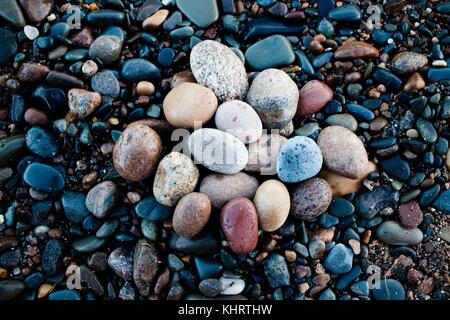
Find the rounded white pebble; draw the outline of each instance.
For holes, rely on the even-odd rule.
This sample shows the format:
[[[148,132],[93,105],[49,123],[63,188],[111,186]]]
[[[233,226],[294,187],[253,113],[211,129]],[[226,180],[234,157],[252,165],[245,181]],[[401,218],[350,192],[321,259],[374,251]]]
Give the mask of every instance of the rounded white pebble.
[[[39,31],[36,27],[28,25],[27,24],[24,28],[24,32],[26,37],[30,40],[32,40],[36,39],[39,35]]]
[[[83,65],[82,67],[82,71],[87,77],[91,77],[95,74],[96,74],[98,70],[98,66],[95,62],[91,60],[87,60]]]
[[[224,290],[220,293],[223,295],[237,295],[241,293],[244,290],[245,286],[245,281],[241,279],[231,278],[227,278],[223,277],[219,279],[222,283],[224,287]]]

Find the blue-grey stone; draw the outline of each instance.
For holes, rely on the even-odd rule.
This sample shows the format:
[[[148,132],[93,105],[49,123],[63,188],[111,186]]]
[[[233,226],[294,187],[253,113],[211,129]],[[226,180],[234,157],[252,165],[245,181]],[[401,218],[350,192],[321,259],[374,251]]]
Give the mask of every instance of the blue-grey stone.
[[[87,253],[96,251],[102,247],[106,243],[106,239],[96,237],[96,236],[92,235],[81,239],[77,240],[72,243],[73,248],[77,251],[83,253]]]
[[[299,60],[299,64],[302,69],[307,75],[311,75],[314,74],[315,71],[312,65],[307,57],[304,53],[303,51],[297,49],[295,52],[296,55],[298,60]]]
[[[379,163],[381,168],[390,176],[401,181],[407,181],[411,176],[411,169],[409,163],[405,160],[398,154],[381,159]]]
[[[353,284],[350,288],[351,292],[358,296],[362,296],[365,297],[369,295],[369,288],[368,284],[366,280],[362,280]]]
[[[433,207],[440,211],[441,211],[446,214],[449,214],[450,212],[450,190],[446,190],[441,193],[434,202],[433,205]]]
[[[416,228],[408,229],[396,221],[385,221],[377,228],[376,232],[378,239],[385,243],[392,245],[401,246],[415,245],[422,242],[423,238],[423,235],[420,229]]]
[[[0,8],[0,18],[6,21],[14,26],[14,27],[18,28],[22,28],[25,26],[26,22],[23,14],[21,9],[18,4],[18,0],[2,0],[2,2]],[[1,42],[3,46],[3,44],[5,43]],[[1,37],[0,35],[0,39],[1,41]]]
[[[38,163],[31,163],[26,169],[23,175],[23,178],[26,184],[40,191],[47,192],[59,191],[64,188],[65,182],[64,177],[54,168],[50,166],[44,164]]]
[[[396,76],[388,70],[383,68],[377,68],[373,74],[373,76],[376,80],[384,85],[388,91],[395,92],[399,91],[401,87],[402,83],[401,79]]]
[[[124,13],[120,11],[107,9],[100,9],[102,10],[92,11],[86,16],[86,20],[89,25],[97,27],[105,27],[113,25],[120,26],[122,23],[125,17]]]
[[[43,129],[39,127],[33,127],[29,129],[26,135],[26,143],[28,148],[34,153],[41,157],[46,159],[50,159],[55,157],[59,155],[58,145],[54,137],[50,133]]]
[[[436,130],[431,122],[422,118],[418,118],[416,124],[418,130],[424,141],[428,143],[435,143],[438,138],[438,134]]]
[[[372,290],[372,295],[375,300],[406,300],[406,295],[405,290],[402,284],[398,281],[394,279],[382,279],[374,283],[374,287]]]
[[[328,12],[328,17],[333,20],[339,21],[343,21],[356,22],[361,20],[362,14],[358,6],[357,6],[353,4],[347,4],[340,7],[336,8],[333,9]]]
[[[159,80],[161,76],[160,71],[155,65],[148,61],[144,59],[138,58],[134,58],[128,60],[124,62],[122,67],[121,74],[122,79],[128,82],[153,81]]]
[[[288,268],[286,262],[285,258],[279,254],[275,253],[271,253],[269,257],[264,260],[264,272],[267,280],[271,288],[276,288],[288,286],[290,283],[290,276]]]
[[[395,190],[389,186],[382,186],[374,188],[371,192],[367,190],[358,194],[354,201],[355,207],[358,214],[366,219],[370,219],[374,217],[378,214],[385,208],[390,207],[396,207],[399,200],[399,192]]]
[[[357,119],[365,121],[372,121],[375,117],[374,113],[370,110],[360,105],[352,103],[348,103],[350,104],[347,104],[347,108],[348,112],[357,118]]]
[[[344,198],[338,197],[333,197],[332,201],[330,205],[327,210],[328,210],[330,214],[334,215],[336,217],[344,217],[352,215],[354,213],[355,209],[354,205],[351,202]]]
[[[70,300],[68,301],[77,300],[81,300],[81,296],[79,292],[76,290],[65,289],[63,290],[55,291],[51,293],[48,297],[48,300],[54,301],[65,300]]]
[[[194,261],[199,279],[202,280],[209,278],[215,278],[219,276],[223,269],[222,265],[213,259],[208,257],[196,256],[195,255],[194,260]]]
[[[108,70],[105,70],[98,72],[92,76],[91,80],[91,84],[92,90],[99,93],[103,96],[111,97],[113,99],[119,98],[120,90],[120,85],[118,80],[112,71]]]
[[[176,0],[177,6],[182,13],[187,16],[189,20],[190,20],[200,28],[206,28],[219,19],[219,12],[216,0]]]
[[[349,272],[352,268],[353,262],[353,253],[351,249],[346,247],[344,244],[339,243],[334,246],[330,251],[325,259],[324,264],[325,269],[329,271],[334,274],[341,274]]]
[[[261,70],[291,64],[296,59],[291,45],[286,37],[279,35],[274,35],[259,41],[249,47],[245,53],[246,60],[250,67],[257,70]],[[277,50],[273,50],[273,48],[277,48]]]
[[[42,260],[41,264],[42,270],[46,275],[54,275],[60,271],[62,264],[64,245],[63,243],[55,239],[51,239],[53,240],[48,241],[44,250],[42,254]]]
[[[317,31],[322,34],[326,36],[328,38],[333,36],[334,32],[334,27],[332,23],[328,20],[324,18],[319,23],[317,27]]]
[[[3,28],[0,28],[0,41],[2,45],[0,47],[0,65],[5,64],[11,61],[15,55],[17,51],[17,43],[15,33]]]

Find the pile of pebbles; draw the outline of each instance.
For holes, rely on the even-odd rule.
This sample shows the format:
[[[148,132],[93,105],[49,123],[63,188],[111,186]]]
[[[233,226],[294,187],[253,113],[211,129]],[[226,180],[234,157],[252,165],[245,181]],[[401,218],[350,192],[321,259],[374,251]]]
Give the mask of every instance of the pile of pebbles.
[[[162,0],[3,0],[0,9],[0,247],[0,300],[15,299],[82,300],[140,300],[249,299],[254,300],[449,299],[450,187],[449,125],[450,111],[449,23],[450,2],[391,0],[386,1]],[[79,276],[81,287],[71,285]]]

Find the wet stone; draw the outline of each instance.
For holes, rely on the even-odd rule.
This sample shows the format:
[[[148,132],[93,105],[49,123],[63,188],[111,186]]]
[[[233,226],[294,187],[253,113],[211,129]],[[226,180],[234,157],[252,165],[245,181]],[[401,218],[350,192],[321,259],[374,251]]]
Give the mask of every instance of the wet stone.
[[[335,274],[341,274],[349,272],[351,270],[353,263],[353,254],[352,250],[348,248],[343,244],[339,243],[332,248],[328,254],[324,262],[324,267],[332,273]]]
[[[2,28],[0,28],[0,40],[2,44],[2,46],[0,46],[0,64],[4,64],[9,62],[13,58],[16,53],[17,49],[17,44],[16,40],[15,35],[14,33],[6,29]],[[10,0],[14,2],[16,1],[14,0]],[[3,3],[2,6],[3,8]]]
[[[335,8],[331,10],[328,12],[328,16],[331,20],[356,22],[361,20],[362,15],[360,10],[359,7],[353,4],[347,4],[340,7]]]
[[[160,71],[155,65],[148,61],[140,58],[135,58],[126,60],[123,64],[121,72],[121,76],[124,81],[130,82],[151,81],[155,81],[159,79],[161,75],[160,76]]]
[[[44,164],[38,163],[31,163],[26,169],[23,175],[23,178],[26,184],[40,191],[47,192],[59,191],[64,187],[65,183],[64,177],[57,170],[50,166]]]
[[[268,282],[271,288],[276,288],[288,286],[290,283],[290,276],[286,261],[283,256],[279,255],[280,254],[272,253],[264,262],[264,271]]]
[[[48,242],[42,254],[42,270],[45,274],[50,275],[55,275],[60,270],[62,262],[64,245],[62,242],[53,239]]]
[[[356,197],[354,202],[356,210],[358,214],[367,219],[371,219],[381,211],[388,207],[395,207],[399,199],[399,192],[395,190],[388,186],[382,186],[373,189],[372,191],[366,191],[362,192]]]
[[[278,35],[274,35],[257,42],[248,48],[245,54],[246,60],[250,67],[257,70],[261,70],[290,64],[296,59],[291,45],[285,36]],[[278,48],[275,55],[270,49],[275,47]]]
[[[0,18],[1,18],[12,24],[13,26],[17,28],[21,28],[25,26],[26,22],[21,10],[18,4],[17,0],[6,0],[2,2],[2,5],[0,9]]]

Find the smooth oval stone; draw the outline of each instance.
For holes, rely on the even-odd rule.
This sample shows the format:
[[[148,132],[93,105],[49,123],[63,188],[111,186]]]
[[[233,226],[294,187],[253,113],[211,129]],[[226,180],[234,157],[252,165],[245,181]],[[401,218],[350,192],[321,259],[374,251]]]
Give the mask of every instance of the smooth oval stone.
[[[113,150],[113,160],[115,169],[124,179],[134,181],[139,181],[148,177],[154,172],[162,154],[162,146],[161,139],[155,131],[146,125],[138,124],[133,124],[128,126],[118,139]]]
[[[446,68],[429,68],[428,71],[427,76],[430,81],[435,82],[441,81],[444,80],[450,80],[450,68],[448,67]]]
[[[450,190],[446,190],[441,193],[434,202],[432,206],[438,210],[444,212],[442,213],[449,214],[450,212]]]
[[[113,208],[118,197],[118,190],[115,184],[111,181],[105,181],[99,184],[98,184],[89,191],[86,198],[86,206],[91,213],[95,216],[99,218],[104,218],[110,211]]]
[[[366,59],[374,59],[378,58],[379,54],[378,50],[370,44],[362,41],[356,41],[346,41],[336,50],[334,55],[336,59],[341,60]]]
[[[15,163],[21,159],[27,150],[26,144],[26,140],[24,135],[14,135],[16,136],[11,136],[7,138],[0,140],[0,167],[4,167],[9,165]]]
[[[203,129],[198,129],[191,134],[188,140],[188,147],[196,162],[201,164],[210,170],[220,173],[229,174],[236,173],[244,169],[248,162],[248,152],[243,143],[232,135],[216,129],[205,128]]]
[[[416,124],[416,126],[418,130],[424,141],[428,143],[432,143],[436,142],[438,138],[438,134],[432,123],[422,118],[418,118]]]
[[[342,21],[357,22],[361,20],[362,14],[358,6],[357,6],[353,4],[346,4],[339,7],[333,9],[328,12],[328,17],[333,20],[340,21]]]
[[[225,288],[223,284],[220,280],[212,278],[208,279],[206,279],[200,282],[199,287],[200,292],[204,295],[208,297],[215,297],[221,293]]]
[[[254,19],[249,22],[247,27],[245,31],[244,41],[249,41],[261,37],[276,34],[282,34],[286,35],[291,34],[297,35],[298,34],[303,34],[307,29],[306,25],[300,24],[291,24],[276,20],[265,17]]]
[[[401,74],[412,73],[422,68],[428,64],[428,60],[425,55],[413,52],[401,52],[394,57],[392,61],[392,69],[396,72]]]
[[[17,52],[17,43],[15,33],[12,32],[6,29],[0,28],[0,40],[2,44],[0,47],[0,64],[5,64],[11,61],[14,57]],[[1,9],[0,11],[0,17],[1,15]],[[3,8],[3,3],[2,6]]]
[[[341,274],[349,272],[352,268],[353,262],[353,254],[352,250],[341,243],[339,243],[332,248],[325,259],[323,266],[329,271],[334,274]]]
[[[276,165],[279,152],[282,146],[288,139],[278,134],[273,133],[269,134],[263,133],[259,139],[255,142],[247,146],[249,157],[248,163],[245,168],[246,171],[255,172],[259,172],[265,175],[272,175],[276,174]]]
[[[219,11],[218,6],[216,0],[176,0],[176,5],[185,16],[200,28],[206,28],[219,19]]]
[[[102,247],[106,244],[106,239],[102,238],[99,238],[94,235],[91,235],[84,238],[77,240],[72,243],[73,248],[77,251],[83,253],[88,253],[96,251]]]
[[[222,209],[220,215],[220,224],[231,250],[237,254],[247,254],[253,251],[256,247],[258,240],[258,219],[255,207],[249,199],[243,197],[239,197],[228,202]]]
[[[376,232],[378,238],[383,242],[392,245],[415,245],[422,242],[423,238],[423,235],[421,230],[417,228],[409,229],[406,228],[396,221],[386,221],[381,224],[378,228]]]
[[[323,155],[324,163],[328,169],[348,178],[355,179],[359,178],[365,174],[368,166],[368,159],[366,151],[362,142],[354,133],[346,128],[339,126],[329,126],[321,131],[318,138],[317,143]]]
[[[92,44],[89,49],[89,56],[92,58],[96,58],[100,60],[104,65],[110,64],[119,59],[120,57],[122,46],[120,39],[114,36],[108,36],[104,35],[98,37]]]
[[[31,163],[26,169],[23,175],[23,178],[26,184],[37,190],[44,192],[51,192],[58,191],[64,188],[65,182],[64,177],[57,170],[50,166],[44,164],[38,163]]]
[[[220,210],[226,202],[238,197],[245,197],[249,199],[253,199],[259,184],[256,178],[241,172],[233,174],[210,174],[203,179],[200,186],[200,191],[208,196],[211,201],[213,207]]]
[[[219,252],[221,247],[220,243],[216,237],[210,232],[203,233],[195,238],[190,238],[180,237],[174,232],[170,240],[170,247],[174,250],[182,252],[195,254],[200,255],[204,255],[213,254]]]
[[[358,119],[369,122],[370,121],[371,121],[375,118],[375,114],[370,110],[364,107],[357,104],[352,103],[348,103],[350,104],[347,104],[347,111]]]
[[[208,197],[208,196],[202,193],[194,192],[186,195],[179,201],[175,209],[172,221],[172,223],[174,230],[179,236],[191,238],[200,233],[208,221],[211,213],[211,202]]]
[[[50,159],[55,157],[59,155],[59,151],[57,142],[51,134],[45,130],[39,127],[33,127],[26,133],[26,144],[29,149],[34,153],[41,157],[46,159]]]
[[[191,128],[200,127],[211,119],[216,111],[218,104],[217,98],[212,90],[195,83],[184,82],[172,89],[166,96],[163,103],[163,108],[164,114],[168,122],[173,126],[177,128]]]
[[[237,100],[230,100],[220,105],[215,115],[215,122],[216,126],[219,130],[227,132],[233,135],[246,144],[255,142],[259,139],[262,133],[262,123],[257,113],[251,106],[244,102]]]
[[[406,295],[405,290],[402,284],[398,281],[394,279],[382,279],[375,282],[373,287],[371,291],[374,299],[377,300],[406,300]]]
[[[194,259],[195,266],[197,270],[198,277],[202,280],[209,278],[215,277],[219,276],[223,268],[222,264],[215,259],[207,257],[196,256]]]
[[[120,26],[125,18],[124,13],[119,11],[107,9],[100,9],[102,10],[92,11],[86,16],[86,20],[89,25],[97,27],[105,27],[109,26],[114,25]]]
[[[14,280],[4,280],[0,281],[0,301],[11,300],[13,299],[20,294],[25,290],[25,285],[22,281]]]
[[[395,154],[395,155],[384,158],[379,162],[381,169],[394,178],[401,181],[406,181],[410,178],[411,174],[411,168],[408,162],[402,158],[399,154]]]
[[[373,76],[376,80],[384,85],[388,91],[395,92],[399,91],[401,87],[402,83],[401,79],[396,76],[386,69],[381,68],[377,68],[373,74]]]
[[[175,206],[181,198],[194,190],[198,181],[199,176],[199,172],[197,168],[190,158],[183,154],[178,152],[172,152],[164,157],[159,164],[155,176],[153,187],[153,194],[158,202],[167,206]]]
[[[288,65],[294,62],[295,58],[295,55],[291,45],[288,39],[281,35],[274,35],[254,43],[245,51],[245,59],[250,67],[256,70],[263,70],[276,67]],[[277,48],[277,50],[272,50],[273,48]]]
[[[389,186],[381,186],[375,188],[371,191],[364,191],[358,194],[355,199],[354,202],[356,209],[359,214],[366,219],[370,219],[374,217],[378,214],[384,209],[388,207],[395,207],[399,201],[400,193]]]
[[[17,0],[3,0],[2,3],[0,10],[0,18],[1,18],[12,24],[14,27],[18,28],[22,28],[25,26],[26,22],[21,10],[17,2]],[[25,0],[21,0],[22,3]]]
[[[135,205],[134,210],[138,216],[144,219],[147,219],[151,221],[163,221],[170,217],[171,212],[169,207],[163,205],[158,202],[153,195],[152,195],[145,198]]]
[[[305,117],[313,114],[321,110],[333,97],[333,93],[331,89],[324,83],[317,80],[312,80],[308,82],[300,89],[299,94],[298,104],[296,112],[296,116],[301,117]]]
[[[112,71],[106,70],[95,73],[91,79],[91,84],[92,90],[99,93],[103,96],[107,96],[115,99],[119,97],[120,93],[120,85],[118,80]]]
[[[246,71],[243,63],[232,50],[216,41],[206,40],[199,43],[192,49],[190,57],[190,64],[193,75],[199,84],[207,87],[213,91],[221,102],[233,99],[237,99],[242,100],[246,95],[248,88],[248,81]]]
[[[298,100],[298,88],[294,81],[290,78],[288,74],[283,71],[275,69],[267,69],[258,74],[252,83],[246,98],[246,102],[255,109],[265,126],[269,128],[280,128],[290,122],[294,116],[297,108]]]
[[[238,294],[242,292],[245,288],[245,281],[241,279],[237,278],[232,278],[222,277],[218,280],[222,283],[224,289],[220,292],[222,295],[229,296],[233,296]]]
[[[279,178],[284,182],[293,183],[302,181],[310,178],[316,175],[321,169],[323,160],[321,151],[317,144],[310,138],[301,136],[297,136],[288,140],[280,149],[276,166]]]
[[[312,179],[302,182],[292,190],[291,197],[292,204],[291,207],[291,214],[299,219],[306,220],[313,220],[315,219],[327,210],[332,200],[332,193],[331,189],[326,181],[320,178],[312,178]]]
[[[161,76],[160,71],[155,65],[148,61],[144,59],[138,58],[134,58],[125,61],[122,66],[121,75],[122,79],[128,82],[133,82],[148,81],[153,82],[159,80]]]
[[[344,198],[338,197],[333,197],[332,201],[328,209],[329,212],[333,215],[337,217],[344,217],[352,215],[354,213],[355,209],[354,205],[351,202]]]
[[[67,289],[51,292],[48,297],[48,300],[53,301],[69,301],[82,300],[80,293],[76,290],[72,290]]]
[[[290,196],[288,191],[284,184],[276,180],[267,180],[257,190],[253,200],[258,216],[259,225],[264,232],[272,232],[280,228],[286,220],[290,211]]]
[[[36,63],[24,63],[20,68],[18,74],[19,80],[23,82],[43,82],[46,78],[49,72],[50,72],[50,68],[48,66]]]
[[[66,216],[69,221],[76,223],[81,223],[90,213],[85,204],[86,199],[86,195],[84,193],[71,191],[65,191],[61,198],[61,203],[63,207]]]
[[[288,286],[290,285],[290,276],[288,267],[285,258],[281,255],[277,253],[271,253],[267,259],[265,259],[263,263],[264,267],[264,273],[269,284],[270,288],[276,288]]]
[[[351,115],[346,113],[341,113],[343,114],[336,114],[332,115],[325,119],[325,123],[330,126],[331,126],[335,125],[344,127],[354,132],[356,131],[358,127],[358,123],[356,119]]]

